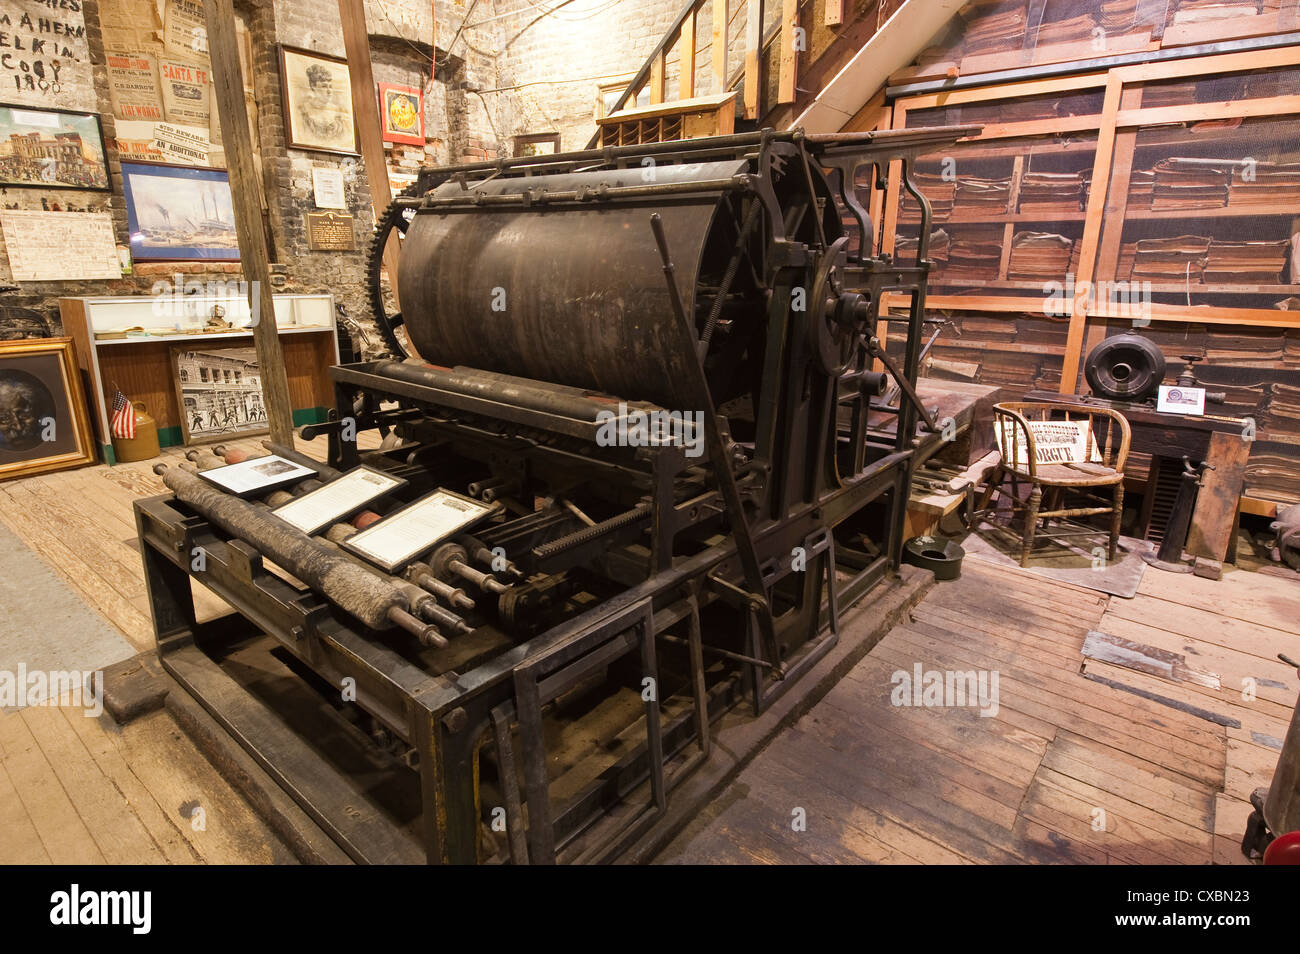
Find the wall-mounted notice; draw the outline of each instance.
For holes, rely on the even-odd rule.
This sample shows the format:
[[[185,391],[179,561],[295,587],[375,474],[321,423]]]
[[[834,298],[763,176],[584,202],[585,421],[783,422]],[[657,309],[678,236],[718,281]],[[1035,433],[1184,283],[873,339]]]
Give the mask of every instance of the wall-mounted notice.
[[[154,57],[146,54],[108,53],[106,57],[114,115],[120,120],[157,121],[164,119],[163,108],[159,86],[157,61]]]
[[[162,23],[159,5],[155,0],[99,0],[99,16],[105,50],[111,53],[147,53],[155,54],[162,51]]]
[[[312,178],[315,206],[324,209],[347,209],[343,172],[337,167],[323,167],[317,166],[312,168]]]
[[[210,122],[209,87],[209,75],[207,66],[164,59],[160,63],[162,102],[167,123],[208,127]]]
[[[205,12],[202,0],[166,0],[163,20],[164,24],[163,33],[164,45],[168,53],[174,56],[208,56],[208,47]]]
[[[209,165],[209,154],[211,146],[207,136],[207,129],[199,127],[183,127],[165,123],[156,123],[153,130],[153,145],[163,156],[166,161],[179,164],[204,166]]]
[[[3,231],[13,281],[87,280],[120,278],[122,273],[110,214],[6,210],[0,212],[0,227]]]

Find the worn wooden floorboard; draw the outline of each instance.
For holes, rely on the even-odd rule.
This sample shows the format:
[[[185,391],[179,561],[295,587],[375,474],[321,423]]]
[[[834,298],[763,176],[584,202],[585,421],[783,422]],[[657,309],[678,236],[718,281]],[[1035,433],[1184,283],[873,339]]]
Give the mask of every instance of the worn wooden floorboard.
[[[1300,652],[1300,582],[1281,575],[1233,571],[1219,583],[1147,570],[1136,599],[1124,600],[968,558],[960,580],[939,585],[811,711],[756,758],[709,811],[708,832],[725,831],[730,850],[745,852],[752,840],[821,860],[876,862],[879,842],[920,863],[1237,864],[1250,791],[1268,783],[1277,759],[1274,744],[1293,708],[1299,684],[1295,672],[1274,658],[1275,651]],[[1087,659],[1081,649],[1090,630],[1101,630],[1165,652],[1183,653],[1189,664],[1219,676],[1219,689]],[[997,710],[981,716],[977,705],[899,705],[902,677],[912,678],[919,663],[923,673],[998,673]],[[712,838],[702,825],[685,830],[660,857],[663,861],[707,862]],[[875,841],[858,844],[844,834],[852,827],[868,831]],[[1218,713],[1242,722],[1229,728],[1205,716]],[[806,808],[806,828],[792,824],[792,810]],[[755,862],[783,860],[769,848]],[[1246,679],[1253,680],[1254,697],[1241,694]],[[1102,672],[1115,686],[1085,678]]]

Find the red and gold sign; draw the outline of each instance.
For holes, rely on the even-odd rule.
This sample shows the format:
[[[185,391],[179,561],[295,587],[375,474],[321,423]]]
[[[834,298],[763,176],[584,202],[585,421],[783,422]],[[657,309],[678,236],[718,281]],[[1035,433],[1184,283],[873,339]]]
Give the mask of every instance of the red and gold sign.
[[[378,84],[383,132],[382,139],[387,142],[420,145],[425,145],[423,122],[423,93],[421,89],[391,84]]]

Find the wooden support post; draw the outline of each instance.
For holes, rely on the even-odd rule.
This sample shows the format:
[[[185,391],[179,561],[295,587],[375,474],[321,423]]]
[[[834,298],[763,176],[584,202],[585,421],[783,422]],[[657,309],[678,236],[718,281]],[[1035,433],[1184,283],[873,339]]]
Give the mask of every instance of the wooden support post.
[[[783,0],[779,58],[778,104],[794,103],[796,94],[798,52],[796,46],[799,24],[798,20],[799,8],[798,0]]]
[[[211,84],[216,100],[234,210],[242,273],[249,284],[249,305],[257,319],[251,328],[260,369],[264,402],[272,442],[293,446],[292,409],[285,366],[277,328],[270,278],[268,244],[261,217],[261,187],[254,161],[251,133],[248,122],[232,0],[204,0],[211,68]]]
[[[353,110],[362,157],[368,181],[372,207],[376,223],[390,202],[391,191],[383,147],[376,86],[373,76],[363,4],[363,0],[339,0],[339,5],[346,58],[348,62]],[[399,241],[391,234],[384,251],[383,260],[388,273],[395,306],[400,310],[397,300],[397,270],[399,259]]]
[[[652,65],[649,83],[650,91],[650,104],[662,104],[665,100],[666,64],[666,48],[655,59]]]
[[[712,28],[712,72],[714,83],[713,93],[726,92],[727,84],[728,41],[728,0],[712,0],[713,23]]]
[[[1076,393],[1078,377],[1083,358],[1082,351],[1090,306],[1095,309],[1099,303],[1089,301],[1090,295],[1081,295],[1080,291],[1091,289],[1109,184],[1115,140],[1115,123],[1121,101],[1122,83],[1113,71],[1108,78],[1103,98],[1102,115],[1082,234],[1079,271],[1076,277],[1076,300],[1067,303],[1070,318],[1059,392],[1063,394]]]
[[[764,0],[748,0],[746,30],[746,42],[744,68],[743,114],[746,119],[758,119],[759,103],[762,86],[761,79]]]
[[[696,49],[696,10],[692,10],[683,21],[678,42],[680,67],[679,74],[679,99],[684,100],[693,98],[695,93]]]

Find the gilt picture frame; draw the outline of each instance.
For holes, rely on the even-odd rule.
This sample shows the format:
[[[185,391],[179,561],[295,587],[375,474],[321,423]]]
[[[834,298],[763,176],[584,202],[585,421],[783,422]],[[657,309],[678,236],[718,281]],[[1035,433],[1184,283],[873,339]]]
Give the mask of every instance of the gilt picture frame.
[[[31,338],[0,342],[0,481],[92,464],[98,459],[73,338]]]

